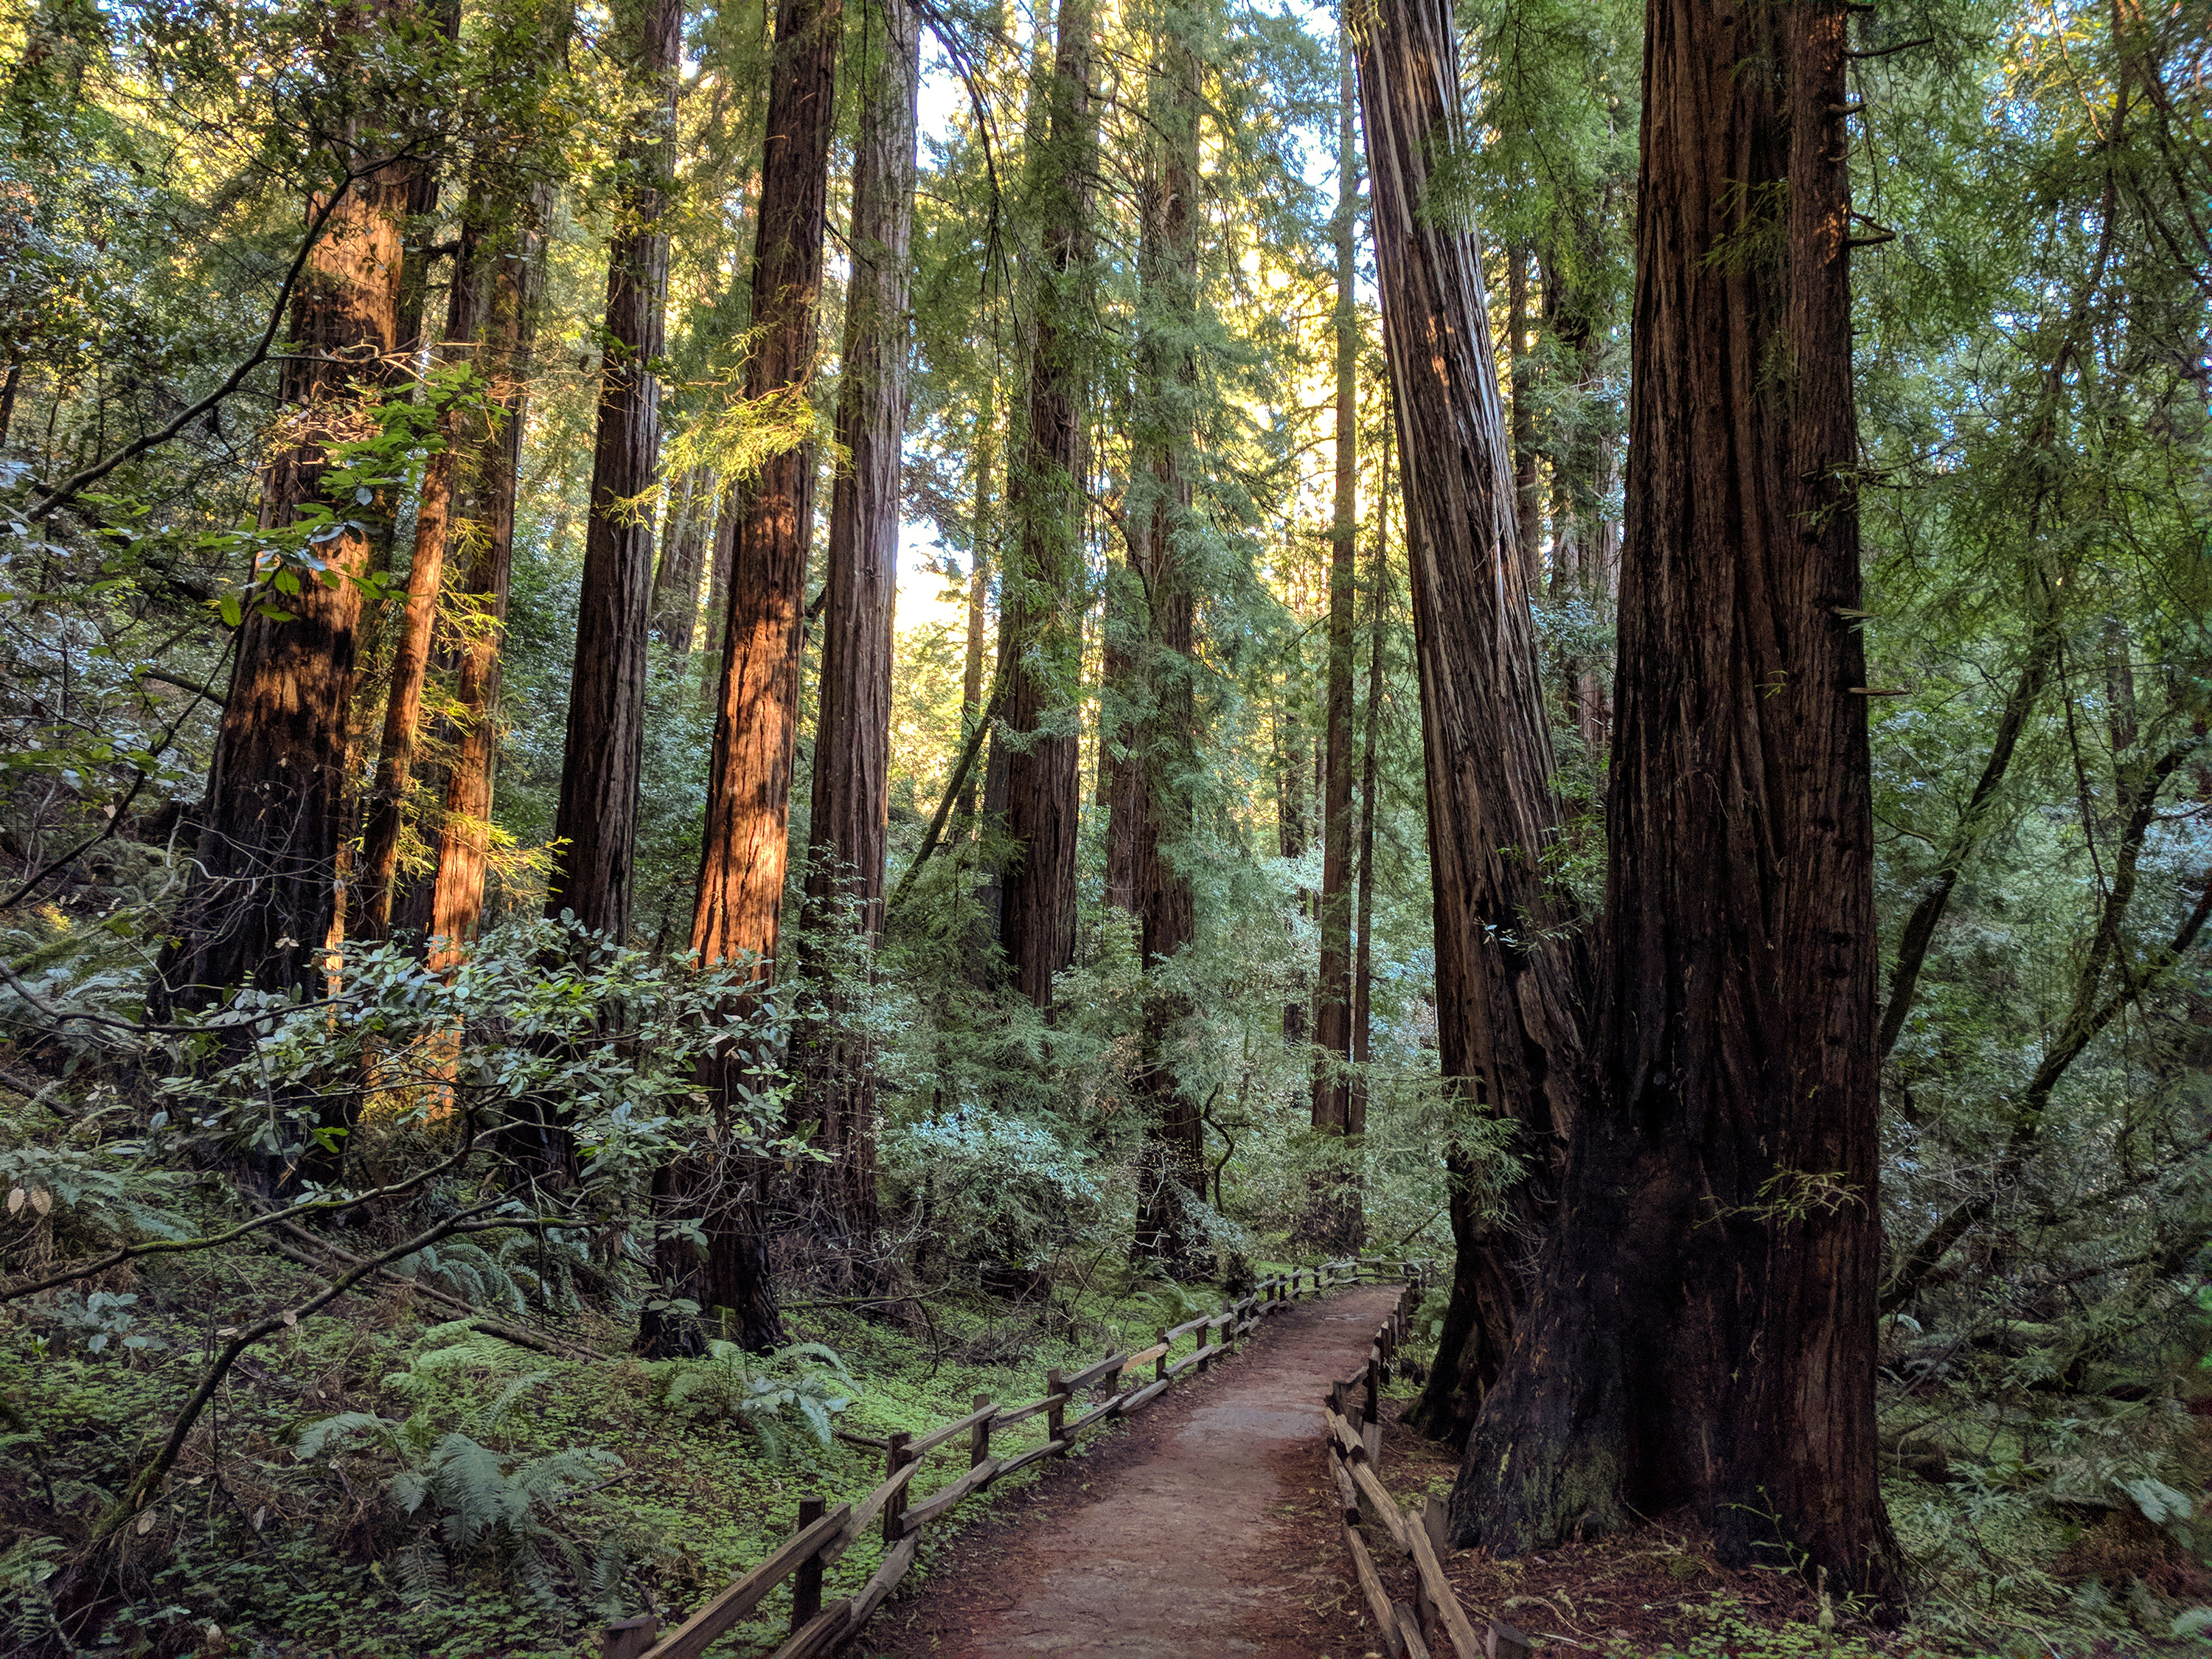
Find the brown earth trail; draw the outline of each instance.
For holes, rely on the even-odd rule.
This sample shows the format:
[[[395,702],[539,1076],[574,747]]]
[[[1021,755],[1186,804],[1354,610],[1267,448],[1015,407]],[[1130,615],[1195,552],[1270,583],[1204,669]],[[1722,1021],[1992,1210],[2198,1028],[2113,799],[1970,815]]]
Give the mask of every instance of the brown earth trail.
[[[887,1607],[858,1644],[859,1650],[902,1659],[1180,1659],[1231,1655],[1267,1659],[1358,1659],[1374,1643],[1355,1609],[1358,1595],[1326,1499],[1322,1403],[1331,1381],[1354,1372],[1399,1291],[1382,1285],[1337,1293],[1269,1320],[1241,1354],[1192,1386],[1179,1385],[1118,1436],[1019,1498],[1008,1521],[963,1536],[912,1601]]]

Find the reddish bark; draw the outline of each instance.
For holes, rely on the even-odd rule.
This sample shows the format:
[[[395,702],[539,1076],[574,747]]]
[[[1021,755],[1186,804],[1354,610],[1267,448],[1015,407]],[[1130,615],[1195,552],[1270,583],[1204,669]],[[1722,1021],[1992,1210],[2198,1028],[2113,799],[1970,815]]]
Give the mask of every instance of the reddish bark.
[[[1002,580],[1000,666],[1010,686],[1004,723],[1006,772],[1006,830],[1013,854],[1000,878],[998,933],[1017,989],[1041,1009],[1050,1009],[1053,977],[1073,960],[1075,937],[1077,854],[1079,826],[1078,721],[1074,702],[1082,647],[1073,602],[1084,582],[1084,427],[1087,399],[1082,343],[1090,322],[1083,303],[1091,258],[1091,205],[1095,128],[1088,88],[1091,25],[1091,0],[1060,0],[1046,142],[1040,147],[1035,179],[1045,264],[1036,286],[1026,449],[1012,482],[1019,548]]]
[[[642,82],[662,90],[647,129],[624,142],[621,155],[632,170],[621,192],[617,232],[610,246],[605,334],[589,514],[556,833],[560,843],[546,900],[549,916],[572,911],[580,924],[622,943],[629,931],[644,707],[653,556],[652,523],[632,504],[652,488],[659,459],[659,386],[648,365],[663,353],[670,237],[660,222],[673,157],[676,86],[682,19],[680,0],[630,0],[617,10],[625,50]]]
[[[1723,1559],[1818,1565],[1834,1588],[1886,1598],[1896,1590],[1896,1557],[1877,1488],[1874,1401],[1876,1271],[1875,965],[1870,791],[1860,637],[1848,614],[1860,604],[1844,132],[1846,6],[1839,0],[1745,11],[1723,0],[1650,0],[1633,343],[1629,514],[1624,562],[1605,945],[1595,980],[1595,1099],[1572,1128],[1559,1203],[1505,1367],[1481,1407],[1451,1505],[1455,1538],[1509,1552],[1674,1511],[1711,1528]]]
[[[363,574],[374,553],[370,536],[349,527],[310,550],[328,571],[301,580],[296,595],[265,587],[246,610],[219,728],[192,875],[157,963],[149,1004],[155,1017],[208,1006],[250,980],[263,989],[321,994],[324,951],[337,917],[336,869],[342,836]],[[408,170],[392,167],[347,185],[310,257],[295,301],[281,395],[289,411],[264,478],[259,521],[264,531],[283,530],[320,503],[330,445],[357,422],[362,401],[386,381],[396,341]],[[266,580],[277,568],[264,556],[255,574]],[[342,517],[354,509],[350,498],[331,508]]]
[[[849,928],[861,971],[873,976],[873,951],[882,927],[888,807],[888,751],[903,439],[908,403],[909,249],[915,191],[920,21],[908,0],[880,0],[867,11],[852,210],[851,257],[837,422],[839,443],[850,459],[835,482],[829,536],[806,888],[812,936]],[[820,1127],[813,1143],[833,1158],[827,1190],[839,1227],[858,1241],[876,1232],[874,1070],[872,1047],[840,1030],[845,1000],[829,994],[817,1053],[809,1065],[807,1116]],[[831,970],[842,951],[816,945],[809,968],[819,976]]]

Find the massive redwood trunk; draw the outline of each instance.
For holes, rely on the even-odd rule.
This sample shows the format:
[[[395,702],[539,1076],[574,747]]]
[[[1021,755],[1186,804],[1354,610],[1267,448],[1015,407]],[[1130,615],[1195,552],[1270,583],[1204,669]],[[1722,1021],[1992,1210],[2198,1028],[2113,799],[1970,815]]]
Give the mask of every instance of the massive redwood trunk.
[[[453,751],[447,773],[428,931],[453,950],[475,936],[483,908],[497,752],[501,638],[509,594],[519,464],[538,313],[545,275],[547,191],[541,185],[465,212],[462,249],[457,257],[453,309],[477,347],[477,366],[487,383],[486,408],[471,413],[455,439],[466,458],[455,489],[453,519],[470,526],[465,552],[452,582],[453,599],[467,623],[451,648],[455,665]]]
[[[909,245],[915,196],[920,21],[908,0],[879,0],[867,9],[857,79],[863,90],[856,148],[837,440],[850,459],[833,485],[807,869],[811,969],[873,974],[873,951],[882,927],[888,804],[888,751],[908,343]],[[823,1188],[839,1231],[864,1245],[877,1231],[873,1046],[840,1029],[849,1005],[840,994],[824,994],[825,1016],[807,1065],[807,1120],[819,1127],[813,1144],[833,1158]],[[850,952],[836,948],[824,935],[849,930]]]
[[[773,971],[787,859],[787,826],[799,696],[801,617],[812,516],[813,445],[800,443],[770,458],[742,490],[723,636],[723,658],[700,878],[690,944],[704,963],[751,957],[763,978]],[[830,143],[835,123],[835,71],[842,20],[842,0],[780,0],[752,276],[752,328],[757,339],[747,363],[744,397],[763,412],[796,411],[808,396],[816,366]]]
[[[1090,0],[1060,0],[1046,142],[1038,149],[1033,176],[1043,256],[1036,275],[1026,447],[1012,482],[1019,548],[1002,577],[1000,663],[1010,683],[1006,716],[1006,830],[1012,848],[999,897],[999,935],[1018,990],[1042,1010],[1050,1007],[1053,977],[1073,960],[1075,937],[1077,851],[1079,829],[1078,687],[1081,647],[1077,597],[1084,582],[1085,331],[1091,324],[1083,301],[1090,280],[1094,126],[1088,88],[1092,19]]]
[[[1194,890],[1177,863],[1192,823],[1188,779],[1194,769],[1196,732],[1190,659],[1194,630],[1194,591],[1188,568],[1191,485],[1188,462],[1197,365],[1191,344],[1197,325],[1200,61],[1172,24],[1153,64],[1148,100],[1158,152],[1143,199],[1140,408],[1133,433],[1142,458],[1131,505],[1131,601],[1142,630],[1131,643],[1135,708],[1124,785],[1130,829],[1129,881],[1146,979],[1138,1087],[1148,1131],[1133,1250],[1179,1277],[1204,1276],[1213,1265],[1200,1257],[1188,1212],[1206,1196],[1202,1110],[1178,1074],[1188,1001],[1160,984],[1158,970],[1194,937]]]
[[[1319,903],[1319,960],[1315,994],[1315,1061],[1310,1121],[1316,1133],[1347,1137],[1364,1132],[1352,1119],[1353,1097],[1346,1067],[1353,1055],[1351,945],[1353,817],[1352,801],[1354,600],[1358,526],[1357,368],[1358,348],[1354,231],[1358,185],[1354,87],[1347,40],[1341,68],[1338,204],[1334,228],[1337,257],[1335,468],[1328,598],[1324,780],[1322,795],[1323,870]],[[1357,1249],[1363,1227],[1357,1188],[1346,1199],[1324,1193],[1313,1219],[1316,1238],[1334,1251]],[[1348,1170],[1328,1179],[1330,1187],[1351,1176]]]
[[[1508,1121],[1528,1172],[1497,1216],[1475,1166],[1450,1158],[1451,1217],[1459,1259],[1438,1359],[1414,1417],[1431,1435],[1462,1436],[1504,1357],[1521,1298],[1528,1241],[1548,1219],[1554,1167],[1583,1098],[1577,942],[1566,907],[1541,873],[1558,817],[1532,619],[1516,543],[1510,458],[1487,322],[1479,246],[1473,231],[1427,208],[1431,167],[1459,146],[1458,65],[1450,10],[1438,0],[1388,0],[1358,40],[1379,283],[1401,459],[1424,735],[1437,961],[1438,1040],[1443,1079],[1468,1109]]]
[[[1861,644],[1850,616],[1860,602],[1844,156],[1846,6],[1838,0],[1746,10],[1723,0],[1650,0],[1630,444],[1605,950],[1596,981],[1595,1099],[1573,1127],[1557,1214],[1507,1365],[1484,1403],[1450,1505],[1455,1538],[1510,1552],[1674,1512],[1711,1528],[1724,1560],[1822,1567],[1835,1589],[1888,1595],[1896,1562],[1875,1480],[1874,1320],[1878,1261],[1872,835]]]
[[[702,964],[745,961],[763,986],[774,974],[787,859],[788,819],[798,712],[804,586],[812,520],[813,446],[800,443],[769,459],[741,492],[730,580],[707,817],[690,945]],[[830,143],[835,125],[835,74],[843,15],[841,0],[781,0],[778,6],[752,279],[752,324],[757,337],[747,365],[744,395],[756,408],[797,412],[809,395],[816,365]],[[769,1168],[731,1152],[732,1127],[750,1092],[767,1085],[762,1054],[728,1052],[706,1068],[725,1129],[716,1145],[670,1175],[677,1209],[703,1209],[707,1260],[698,1265],[681,1241],[665,1238],[656,1253],[665,1279],[694,1290],[702,1306],[728,1309],[737,1340],[755,1349],[781,1340],[766,1255],[763,1200]],[[640,1337],[649,1351],[666,1352],[685,1339],[648,1311]]]
[[[253,574],[264,582],[280,574],[296,592],[266,586],[245,609],[205,798],[204,823],[188,885],[156,965],[149,1001],[155,1018],[209,1006],[250,980],[263,990],[321,994],[325,942],[332,936],[349,749],[348,719],[355,687],[362,577],[373,555],[371,537],[351,526],[312,550],[330,568],[322,580],[263,555]],[[412,170],[391,166],[345,185],[309,257],[294,304],[280,394],[289,412],[264,476],[259,523],[264,531],[283,531],[321,503],[328,446],[356,429],[364,413],[353,386],[387,381],[399,323],[403,222]],[[331,507],[341,520],[355,510],[350,495]],[[310,202],[310,218],[327,204]]]
[[[610,252],[605,343],[589,513],[567,731],[555,833],[560,842],[546,903],[549,916],[570,910],[581,925],[623,943],[629,930],[643,722],[653,551],[651,519],[625,505],[651,489],[659,460],[659,385],[649,365],[663,353],[670,236],[659,222],[674,160],[675,72],[680,56],[680,0],[624,0],[615,14],[624,51],[641,83],[659,92],[645,130],[626,140],[620,153],[626,168]]]

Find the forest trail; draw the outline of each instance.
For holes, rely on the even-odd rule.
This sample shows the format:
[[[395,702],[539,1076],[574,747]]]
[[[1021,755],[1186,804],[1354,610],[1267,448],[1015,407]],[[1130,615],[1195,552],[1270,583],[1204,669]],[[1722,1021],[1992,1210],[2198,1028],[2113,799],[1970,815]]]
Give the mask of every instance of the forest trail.
[[[1356,1370],[1399,1291],[1387,1285],[1335,1294],[1267,1321],[1244,1352],[1189,1389],[1179,1386],[1119,1437],[1024,1497],[1009,1522],[963,1537],[914,1601],[886,1609],[859,1645],[864,1651],[955,1659],[1032,1659],[1043,1656],[1112,1656],[1112,1659],[1173,1659],[1225,1655],[1302,1659],[1336,1651],[1352,1626],[1335,1618],[1316,1647],[1316,1589],[1335,1602],[1334,1578],[1350,1576],[1333,1530],[1324,1540],[1337,1554],[1314,1547],[1310,1491],[1319,1471],[1323,1399],[1331,1381]]]

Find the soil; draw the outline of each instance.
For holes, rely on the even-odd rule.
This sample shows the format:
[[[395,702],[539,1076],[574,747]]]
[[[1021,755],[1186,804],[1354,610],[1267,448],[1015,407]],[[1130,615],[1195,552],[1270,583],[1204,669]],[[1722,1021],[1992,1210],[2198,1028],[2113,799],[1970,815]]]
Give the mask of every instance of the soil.
[[[881,1609],[858,1645],[885,1659],[1035,1659],[1038,1656],[1155,1659],[1237,1655],[1265,1659],[1361,1659],[1376,1648],[1328,1494],[1321,1407],[1330,1381],[1355,1371],[1399,1293],[1389,1286],[1345,1291],[1271,1317],[1239,1354],[1201,1378],[1187,1376],[1127,1425],[1020,1496],[1006,1519],[965,1534],[912,1597]]]

